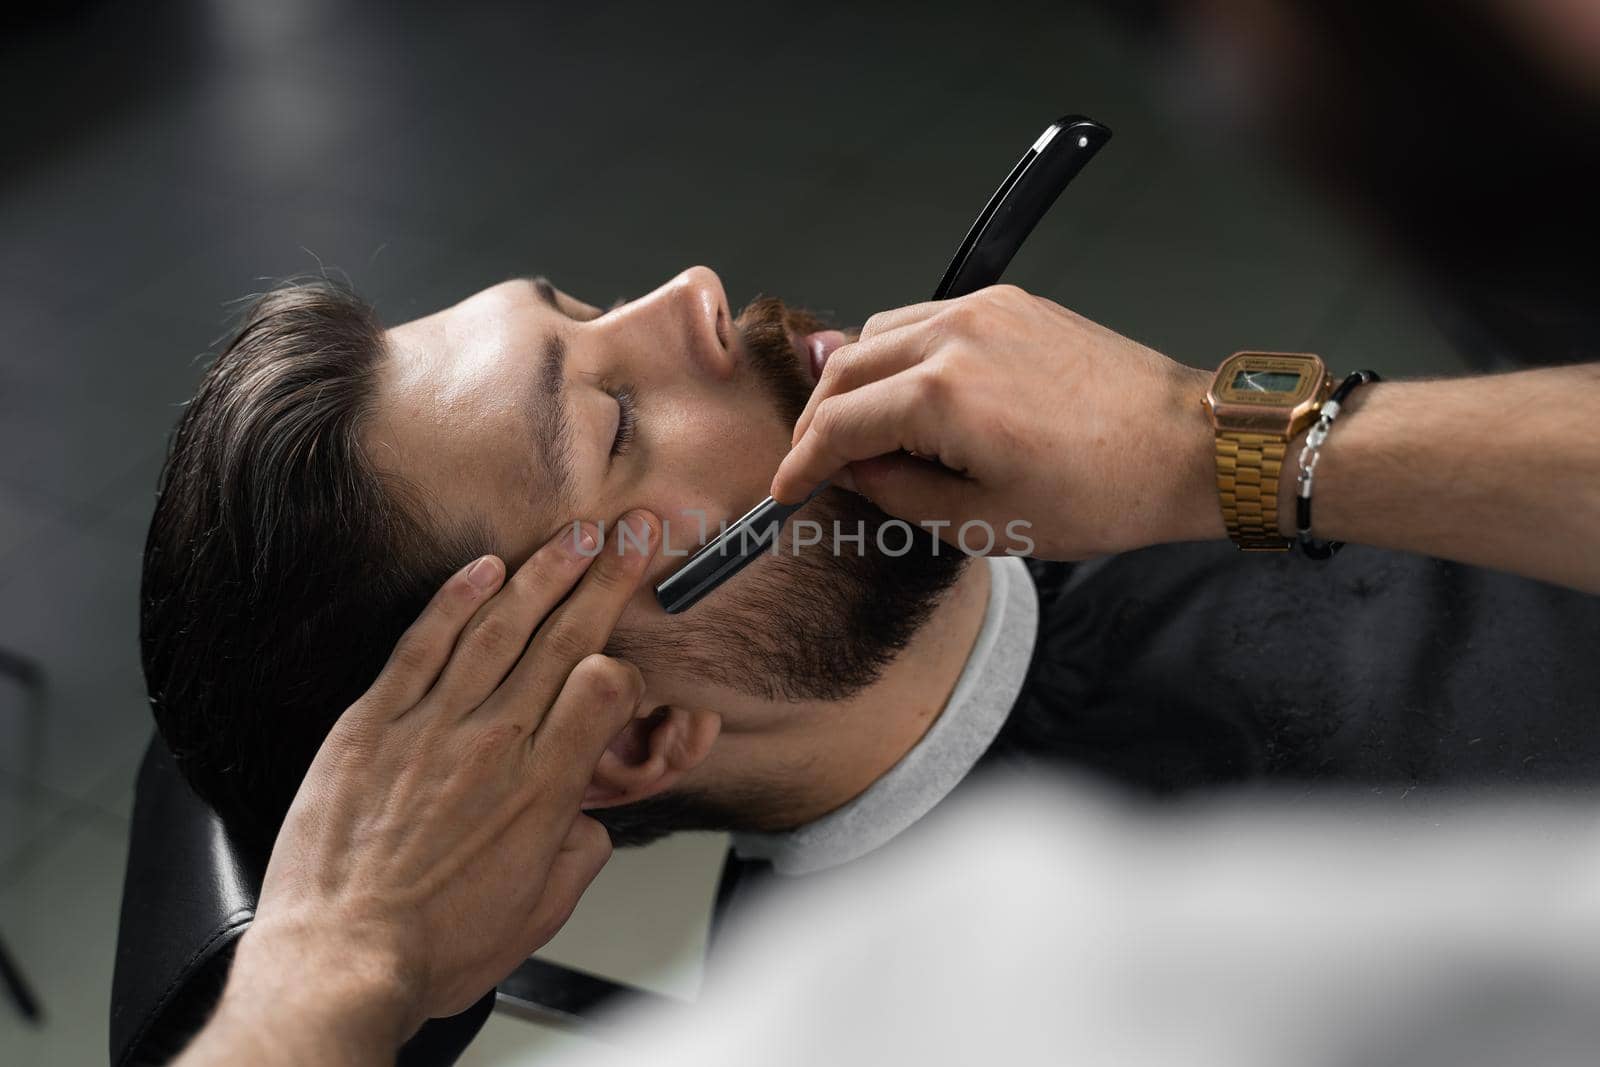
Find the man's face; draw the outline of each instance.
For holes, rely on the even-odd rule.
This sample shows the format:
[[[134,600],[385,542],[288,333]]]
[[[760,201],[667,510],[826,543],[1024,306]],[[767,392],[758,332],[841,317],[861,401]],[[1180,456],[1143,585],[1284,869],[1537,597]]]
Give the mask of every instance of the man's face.
[[[634,507],[648,508],[664,520],[665,547],[685,554],[764,497],[815,380],[812,347],[835,347],[844,336],[774,301],[759,301],[735,318],[716,273],[697,266],[647,295],[604,311],[539,280],[515,280],[491,287],[450,308],[389,331],[391,353],[379,370],[375,410],[364,437],[375,464],[414,483],[444,523],[483,522],[499,552],[513,567],[573,519],[612,522]],[[873,531],[885,517],[860,497],[830,489],[808,507],[806,517],[866,523],[868,555],[833,556],[824,546],[762,559],[684,616],[666,617],[650,588],[685,559],[661,555],[619,623],[617,654],[632,654],[649,675],[651,654],[761,696],[839,696],[868,682],[960,572],[950,549],[934,560],[917,550],[893,559],[871,551]]]
[[[715,273],[695,267],[641,298],[604,312],[539,280],[515,280],[491,287],[448,309],[390,330],[391,356],[380,376],[378,409],[368,442],[393,451],[375,459],[418,483],[449,517],[480,516],[507,559],[519,562],[573,518],[613,521],[632,507],[647,507],[667,522],[675,549],[695,548],[701,530],[693,508],[704,514],[713,528],[721,517],[735,517],[761,498],[787,447],[793,417],[779,411],[769,387],[756,370]],[[794,347],[788,379],[808,393],[811,373]]]

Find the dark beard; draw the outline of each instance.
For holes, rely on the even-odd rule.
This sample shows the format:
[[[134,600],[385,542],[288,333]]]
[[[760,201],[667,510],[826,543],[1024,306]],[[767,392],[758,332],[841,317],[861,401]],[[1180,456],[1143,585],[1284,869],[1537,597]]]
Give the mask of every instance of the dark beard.
[[[873,684],[925,623],[962,572],[967,557],[917,526],[907,551],[897,557],[877,550],[879,530],[893,519],[860,495],[830,487],[794,516],[821,524],[824,542],[795,552],[789,525],[778,552],[762,557],[691,611],[650,630],[614,634],[607,653],[632,660],[647,673],[662,672],[717,683],[764,700],[843,700]],[[590,813],[610,829],[615,844],[640,844],[679,829],[757,829],[781,818],[781,797],[749,794],[734,804],[680,794]],[[752,366],[787,424],[799,419],[812,388],[798,365],[785,326],[799,335],[826,327],[813,316],[790,310],[773,298],[755,300],[738,318]],[[834,530],[864,534],[859,548],[853,540],[832,552]],[[904,528],[886,531],[883,542],[896,550],[908,540]]]
[[[664,633],[670,634],[674,668],[766,700],[843,700],[872,684],[927,620],[961,572],[966,557],[920,528],[905,555],[889,556],[876,550],[878,530],[892,519],[861,496],[830,487],[797,514],[795,521],[810,519],[823,527],[823,543],[795,551],[789,526],[776,554],[767,554]],[[897,549],[906,542],[906,530],[891,530],[884,542]],[[834,529],[851,536],[836,555],[831,549]],[[859,551],[853,539],[858,529],[863,534]]]
[[[927,531],[916,527],[910,548],[898,557],[877,551],[879,530],[893,519],[862,496],[830,486],[790,521],[811,520],[824,528],[823,543],[795,552],[790,525],[777,553],[769,553],[685,615],[667,621],[649,634],[631,632],[622,638],[620,655],[650,668],[710,680],[766,700],[841,700],[872,684],[918,630],[959,575],[966,557]],[[825,327],[810,313],[788,309],[776,298],[759,298],[737,318],[751,364],[787,425],[799,419],[812,388],[797,362],[786,328],[798,335]],[[834,530],[864,534],[859,548],[853,540],[832,551]],[[905,529],[887,531],[883,542],[897,549],[907,541]]]

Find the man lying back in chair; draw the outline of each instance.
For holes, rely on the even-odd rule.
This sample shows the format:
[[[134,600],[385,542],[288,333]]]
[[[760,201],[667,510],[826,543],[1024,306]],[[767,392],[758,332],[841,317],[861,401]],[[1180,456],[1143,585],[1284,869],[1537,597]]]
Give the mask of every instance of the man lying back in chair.
[[[793,873],[829,867],[871,851],[918,821],[980,764],[1062,762],[1148,792],[1171,793],[1268,777],[1313,783],[1550,783],[1590,779],[1600,765],[1599,598],[1424,557],[1356,548],[1325,569],[1298,558],[1238,554],[1225,542],[1156,545],[1076,564],[970,557],[925,533],[910,542],[862,495],[830,487],[801,514],[847,537],[768,555],[690,612],[671,617],[641,588],[606,648],[644,672],[644,712],[615,740],[593,776],[585,806],[625,845],[682,829],[730,829],[742,851]],[[175,433],[147,543],[141,605],[142,656],[157,724],[189,780],[240,837],[264,850],[331,722],[371,684],[397,638],[444,578],[479,553],[497,553],[513,569],[560,527],[648,507],[664,520],[665,544],[649,580],[668,574],[706,533],[764,496],[826,358],[847,336],[770,298],[733,314],[715,273],[694,267],[644,297],[602,311],[538,279],[506,281],[428,317],[387,330],[350,290],[324,281],[287,285],[261,297],[203,381]],[[1116,338],[1149,374],[1177,363]],[[1161,462],[1134,439],[1116,463]]]

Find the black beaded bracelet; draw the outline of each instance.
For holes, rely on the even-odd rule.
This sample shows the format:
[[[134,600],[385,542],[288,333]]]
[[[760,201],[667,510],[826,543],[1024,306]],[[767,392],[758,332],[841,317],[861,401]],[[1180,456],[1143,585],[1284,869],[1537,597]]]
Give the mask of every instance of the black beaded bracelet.
[[[1328,560],[1344,546],[1342,542],[1316,540],[1311,535],[1311,501],[1315,468],[1320,455],[1320,449],[1349,395],[1360,385],[1381,380],[1377,372],[1363,368],[1348,375],[1321,406],[1318,420],[1309,432],[1299,457],[1296,510],[1297,541],[1303,553],[1311,559]]]

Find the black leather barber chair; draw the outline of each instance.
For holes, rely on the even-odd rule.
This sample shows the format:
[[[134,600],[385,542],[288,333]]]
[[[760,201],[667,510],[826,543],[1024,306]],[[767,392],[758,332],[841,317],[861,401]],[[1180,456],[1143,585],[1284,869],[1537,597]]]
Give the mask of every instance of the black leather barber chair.
[[[251,921],[264,869],[264,858],[246,856],[228,836],[215,814],[189,790],[159,737],[147,749],[138,777],[120,922],[110,1016],[110,1060],[115,1067],[163,1064],[175,1057],[206,1020],[220,994],[236,942]],[[579,1024],[624,1000],[661,999],[658,995],[539,959],[529,959],[497,989],[459,1016],[429,1021],[400,1052],[400,1067],[431,1067],[455,1063],[495,1007],[555,1024]],[[730,853],[719,888],[713,921],[727,909],[752,870]]]

